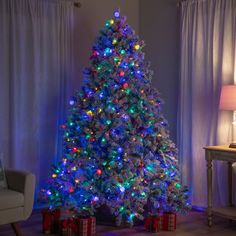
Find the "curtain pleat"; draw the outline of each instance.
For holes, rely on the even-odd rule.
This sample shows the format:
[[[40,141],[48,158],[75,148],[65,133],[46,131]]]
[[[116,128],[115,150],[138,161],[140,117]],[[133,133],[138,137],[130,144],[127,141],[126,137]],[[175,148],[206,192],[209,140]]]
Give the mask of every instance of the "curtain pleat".
[[[71,75],[72,55],[73,13],[73,3],[64,1],[57,2],[53,1],[33,0],[0,0],[0,27],[1,31],[0,36],[0,153],[3,153],[6,165],[8,167],[27,170],[35,173],[37,177],[38,187],[47,179],[49,170],[51,165],[56,158],[60,158],[62,145],[59,133],[59,125],[64,122],[68,98],[72,92],[70,84],[72,80]]]
[[[219,111],[218,107],[221,88],[222,84],[233,84],[235,77],[235,33],[236,11],[236,0],[194,0],[192,1],[186,1],[181,4],[181,58],[178,121],[178,143],[182,172],[182,179],[183,183],[190,185],[192,190],[192,202],[194,206],[205,207],[207,202],[206,173],[206,166],[205,155],[203,147],[210,145],[222,145],[229,142],[232,113],[224,111]],[[215,204],[225,204],[228,198],[227,193],[226,163],[214,163],[214,201]]]

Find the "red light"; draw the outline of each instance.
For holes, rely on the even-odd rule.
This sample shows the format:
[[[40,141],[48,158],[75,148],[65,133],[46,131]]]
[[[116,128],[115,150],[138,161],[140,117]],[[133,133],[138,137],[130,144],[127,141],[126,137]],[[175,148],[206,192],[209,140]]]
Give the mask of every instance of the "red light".
[[[95,56],[99,55],[98,54],[98,52],[97,51],[93,51],[92,55]]]
[[[142,161],[139,166],[141,167],[139,168],[143,168],[144,167],[144,163]]]
[[[124,83],[123,86],[124,89],[126,89],[130,86],[129,85],[128,83]]]
[[[73,193],[74,191],[73,187],[70,187],[69,190],[70,193]]]
[[[120,76],[124,76],[125,75],[124,71],[121,71],[120,74]]]
[[[97,169],[96,174],[101,175],[102,173],[103,172],[99,169]]]

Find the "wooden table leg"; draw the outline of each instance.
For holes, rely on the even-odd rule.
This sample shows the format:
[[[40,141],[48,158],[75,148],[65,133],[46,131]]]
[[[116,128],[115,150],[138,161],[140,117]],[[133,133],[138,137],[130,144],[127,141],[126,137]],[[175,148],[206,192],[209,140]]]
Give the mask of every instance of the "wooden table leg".
[[[210,152],[209,152],[206,150],[207,169],[207,187],[208,203],[207,213],[208,219],[208,226],[211,227],[212,225],[212,161],[210,156]]]
[[[233,195],[232,188],[232,163],[230,162],[228,162],[228,194],[229,194],[228,198],[229,202],[229,206],[233,207],[231,206],[233,206],[233,202],[232,197],[233,196],[232,193]]]
[[[228,195],[229,206],[232,207],[233,205],[233,198],[232,183],[233,185],[232,180],[233,182],[232,173],[232,163],[230,162],[228,162],[228,191],[229,197]],[[232,223],[232,219],[230,219],[229,221],[230,225]]]

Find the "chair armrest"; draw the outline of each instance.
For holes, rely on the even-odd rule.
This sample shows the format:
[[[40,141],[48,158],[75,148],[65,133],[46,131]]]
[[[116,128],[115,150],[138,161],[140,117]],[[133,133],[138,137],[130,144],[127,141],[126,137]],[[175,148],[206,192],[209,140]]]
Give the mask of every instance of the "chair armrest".
[[[35,175],[32,174],[27,172],[16,170],[8,169],[6,171],[5,170],[8,187],[9,189],[17,191],[23,193],[24,197],[24,214],[26,220],[30,215],[32,211],[34,201],[35,183]]]

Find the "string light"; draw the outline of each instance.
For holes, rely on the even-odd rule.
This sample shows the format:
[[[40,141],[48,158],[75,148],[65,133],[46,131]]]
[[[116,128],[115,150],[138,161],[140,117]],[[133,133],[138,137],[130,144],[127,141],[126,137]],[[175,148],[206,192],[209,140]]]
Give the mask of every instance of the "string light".
[[[132,29],[126,22],[125,17],[120,16],[120,10],[116,10],[112,19],[107,20],[104,27],[93,45],[90,58],[91,66],[84,71],[84,83],[81,89],[69,100],[70,112],[66,123],[60,126],[64,132],[62,161],[53,166],[50,176],[49,187],[44,193],[52,206],[58,206],[58,201],[66,207],[75,209],[77,215],[94,211],[95,207],[104,204],[111,207],[118,220],[123,219],[132,224],[135,217],[142,217],[142,210],[147,202],[150,207],[150,214],[157,214],[164,211],[175,212],[187,212],[190,208],[188,189],[181,185],[176,149],[166,130],[167,123],[160,112],[162,102],[157,91],[153,87],[151,83],[152,74],[144,61],[144,54],[141,50],[144,44],[134,33]]]

